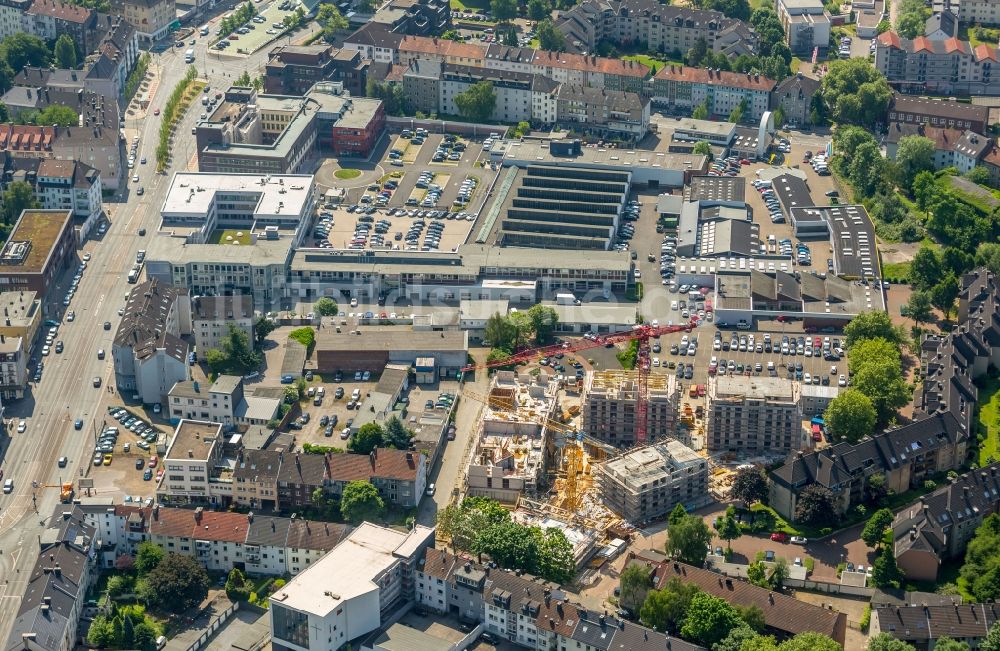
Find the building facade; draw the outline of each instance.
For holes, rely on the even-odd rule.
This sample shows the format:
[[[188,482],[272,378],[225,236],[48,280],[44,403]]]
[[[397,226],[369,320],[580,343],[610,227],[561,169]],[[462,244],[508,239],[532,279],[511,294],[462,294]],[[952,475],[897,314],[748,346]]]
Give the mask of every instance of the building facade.
[[[164,38],[168,33],[171,25],[176,19],[176,13],[175,0],[112,0],[111,6],[113,11],[122,17],[134,27],[139,38],[146,44],[151,44]]]
[[[984,44],[973,47],[969,42],[951,38],[944,40],[932,40],[923,35],[912,40],[903,38],[892,30],[879,35],[876,40],[875,67],[884,75],[891,85],[905,93],[923,93],[943,95],[1000,95],[1000,79],[992,76],[992,65],[1000,61],[996,47]]]
[[[254,343],[254,318],[252,297],[248,295],[235,295],[233,296],[196,296],[192,298],[192,326],[198,359],[204,360],[208,349],[219,349],[224,338],[228,336],[232,327],[246,335],[248,343]]]
[[[642,522],[665,517],[680,503],[690,512],[708,501],[708,462],[685,445],[675,440],[668,440],[664,442],[631,450],[622,456],[605,462],[599,466],[595,474],[600,498],[606,506],[629,522]]]
[[[73,218],[70,210],[24,210],[17,220],[9,238],[0,251],[0,279],[6,291],[34,291],[39,298],[45,298],[49,288],[69,265],[77,246],[77,239],[73,231]]]
[[[824,52],[829,46],[831,27],[830,13],[825,10],[822,0],[777,0],[776,5],[778,17],[785,31],[786,39],[790,49],[794,53],[811,55],[813,49],[818,48]]]
[[[274,47],[269,54],[269,60],[265,67],[264,93],[276,95],[304,95],[318,82],[334,81],[342,83],[345,91],[356,97],[365,96],[369,63],[363,60],[358,50],[339,49],[333,46],[323,45],[294,46],[288,45]]]
[[[638,397],[637,373],[626,371],[593,371],[587,375],[583,391],[584,397],[581,411],[582,417],[582,429],[594,438],[617,446],[628,447],[638,442],[636,436],[636,408]],[[651,376],[649,380],[646,417],[648,441],[658,440],[669,435],[676,436],[676,414],[680,398],[676,378],[669,374]]]
[[[706,445],[709,450],[731,452],[754,455],[798,450],[803,444],[802,416],[799,404],[800,383],[781,378],[721,376],[709,380],[706,435]]]
[[[666,110],[688,112],[701,105],[707,105],[711,117],[716,120],[726,120],[734,109],[744,105],[743,120],[752,123],[759,122],[761,117],[769,108],[774,81],[758,74],[741,73],[684,66],[664,65],[647,84],[647,92],[655,106]]]

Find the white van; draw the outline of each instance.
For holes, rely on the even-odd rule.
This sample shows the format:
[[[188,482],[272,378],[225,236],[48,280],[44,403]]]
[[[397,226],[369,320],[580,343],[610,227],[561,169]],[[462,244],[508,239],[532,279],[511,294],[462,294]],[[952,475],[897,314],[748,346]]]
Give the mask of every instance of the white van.
[[[4,484],[3,491],[6,495],[12,492],[14,486],[13,479],[7,479]]]

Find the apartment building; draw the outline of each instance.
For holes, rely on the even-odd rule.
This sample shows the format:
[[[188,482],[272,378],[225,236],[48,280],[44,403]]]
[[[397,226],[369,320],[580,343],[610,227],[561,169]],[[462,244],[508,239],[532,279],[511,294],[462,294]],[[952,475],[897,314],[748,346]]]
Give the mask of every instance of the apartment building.
[[[25,13],[25,25],[29,32],[47,41],[53,41],[63,34],[68,34],[76,44],[78,58],[92,51],[96,45],[97,12],[85,7],[60,0],[34,0]]]
[[[556,91],[556,112],[558,123],[565,128],[599,137],[635,142],[643,138],[649,132],[650,100],[632,92],[614,91],[593,87],[563,83]]]
[[[797,451],[804,443],[800,405],[800,384],[783,378],[730,376],[709,378],[706,435],[706,447],[713,451],[726,451],[753,455]]]
[[[990,26],[1000,25],[1000,7],[990,0],[935,0],[933,7],[934,12],[945,11],[950,11],[956,15],[962,24]]]
[[[595,476],[600,497],[606,506],[626,520],[632,523],[658,519],[667,515],[680,503],[689,511],[700,507],[708,498],[708,461],[678,441],[669,439],[664,442],[634,449],[616,458],[607,461],[598,466]]]
[[[812,124],[812,117],[813,97],[819,92],[821,84],[819,80],[798,73],[789,77],[780,83],[770,93],[770,110],[781,109],[785,116],[786,123],[798,126]]]
[[[1000,605],[993,603],[981,603],[941,605],[924,603],[920,605],[901,606],[890,605],[873,608],[870,623],[870,636],[885,634],[901,643],[920,650],[934,649],[941,638],[959,641],[975,649],[986,639],[989,631],[1000,619]]]
[[[896,123],[889,124],[889,132],[886,138],[887,155],[891,160],[895,158],[901,140],[905,137],[920,136],[930,139],[934,144],[933,168],[938,170],[954,166],[960,173],[965,174],[978,165],[980,160],[993,148],[993,138],[973,132],[957,129],[928,126],[923,124]]]
[[[26,13],[32,3],[32,0],[2,0],[0,3],[0,39],[27,31],[26,26]]]
[[[609,371],[588,372],[583,388],[582,421],[581,429],[594,438],[621,447],[629,447],[639,442],[636,437],[636,409],[639,387],[636,373],[631,371]],[[647,390],[647,441],[656,441],[668,436],[677,437],[676,412],[680,402],[679,388],[673,374],[651,374],[648,379]]]
[[[103,213],[102,200],[103,187],[99,170],[77,161],[66,160],[40,159],[34,184],[35,194],[44,209],[55,210],[70,210],[75,217],[81,218],[86,222],[97,219]]]
[[[699,105],[707,104],[712,120],[726,120],[732,111],[742,105],[746,106],[743,117],[746,122],[757,123],[770,106],[772,91],[775,87],[775,82],[758,74],[742,73],[684,66],[664,65],[653,77],[651,83],[647,83],[647,92],[655,106],[671,111],[689,112]]]
[[[831,29],[831,16],[825,9],[821,0],[777,0],[776,5],[778,16],[786,35],[786,41],[790,49],[794,53],[811,55],[813,49],[818,48],[824,52],[829,46]]]
[[[8,291],[0,292],[0,305],[3,309],[3,316],[0,320],[0,335],[11,338],[19,337],[24,339],[26,347],[30,350],[34,345],[35,338],[42,323],[43,309],[35,291]]]
[[[30,356],[30,340],[17,336],[0,335],[0,398],[11,400],[23,398],[26,385],[28,380],[27,369],[27,362]]]
[[[371,18],[371,22],[384,25],[394,33],[430,36],[443,33],[451,26],[451,6],[446,0],[390,0],[379,6]]]
[[[208,350],[219,349],[224,338],[228,337],[231,328],[235,328],[247,336],[247,340],[252,345],[254,341],[254,317],[252,296],[239,294],[226,296],[196,296],[192,298],[192,326],[198,359],[204,360]]]
[[[73,514],[95,530],[95,538],[100,541],[101,545],[97,552],[96,561],[98,567],[105,569],[113,568],[116,560],[122,555],[135,556],[139,544],[149,539],[147,528],[152,509],[138,504],[115,504],[114,498],[82,497],[72,507]]]
[[[277,509],[277,486],[279,469],[284,457],[283,453],[272,450],[243,449],[237,459],[233,474],[233,502],[242,507],[263,511],[273,511]]]
[[[427,483],[427,460],[423,453],[385,448],[377,448],[368,455],[338,454],[329,456],[328,479],[323,490],[335,499],[339,499],[348,483],[355,481],[368,481],[376,487],[380,495],[386,503],[406,508],[416,507],[424,495]]]
[[[162,505],[180,505],[218,503],[226,500],[231,491],[231,484],[213,482],[213,475],[217,475],[217,468],[221,465],[224,443],[223,432],[221,424],[212,422],[182,419],[176,426],[172,440],[162,460],[164,472],[156,487],[157,501]]]
[[[3,648],[9,650],[22,649],[52,651],[70,651],[77,647],[78,629],[87,594],[98,573],[95,567],[98,542],[94,528],[85,523],[79,516],[59,505],[46,527],[36,539],[27,539],[27,544],[37,544],[37,560],[31,569],[25,572],[24,592],[16,609],[17,614]]]
[[[350,95],[361,98],[365,95],[370,62],[364,60],[359,51],[338,48],[324,44],[302,46],[278,45],[269,52],[269,59],[265,68],[264,93],[274,95],[305,95],[318,82],[340,82]]]
[[[206,421],[221,424],[227,431],[234,428],[246,426],[250,427],[266,425],[270,421],[278,418],[281,402],[281,398],[264,395],[246,395],[244,391],[243,378],[239,376],[219,375],[211,385],[207,386],[198,381],[188,381],[178,382],[169,390],[166,415],[174,425],[183,419]]]
[[[996,48],[986,44],[973,47],[969,42],[951,38],[944,40],[932,40],[922,35],[912,40],[904,38],[892,31],[878,35],[876,43],[875,66],[887,79],[892,86],[904,92],[946,95],[1000,95],[1000,78],[991,77],[992,65],[1000,60]]]
[[[537,74],[490,69],[481,67],[462,66],[440,63],[439,97],[434,112],[449,115],[461,114],[455,102],[455,97],[480,81],[487,81],[491,83],[496,94],[496,103],[490,121],[515,122],[526,121],[535,124],[553,124],[556,119],[556,90],[559,84],[548,78]]]
[[[631,651],[697,651],[700,647],[613,616],[589,611],[581,605],[570,602],[567,595],[556,585],[525,575],[474,562],[432,547],[423,551],[416,568],[413,599],[418,606],[440,613],[458,616],[459,620],[480,623],[486,632],[519,646],[531,649],[627,649]]]
[[[989,117],[989,107],[980,105],[949,100],[907,96],[895,92],[887,110],[887,121],[911,124],[923,124],[935,127],[968,130],[978,133],[985,133],[990,124]]]
[[[35,292],[40,299],[46,298],[49,288],[69,265],[76,251],[77,241],[72,225],[74,220],[69,210],[51,210],[29,209],[21,213],[7,241],[0,250],[0,283],[6,290]]]
[[[897,514],[893,522],[893,551],[900,569],[909,581],[936,581],[942,563],[964,556],[967,545],[985,518],[991,514],[1000,512],[1000,464],[993,464],[963,474],[947,485],[921,498]]]
[[[175,0],[112,0],[111,5],[113,12],[121,16],[134,27],[140,39],[147,44],[151,44],[165,37],[168,33],[171,25],[176,19],[176,13]]]
[[[116,386],[121,395],[136,396],[145,404],[164,404],[170,390],[176,383],[190,379],[190,369],[187,362],[189,347],[180,335],[190,333],[190,304],[185,290],[167,286],[154,279],[135,286],[129,295],[112,346]]]
[[[338,649],[380,627],[393,613],[412,599],[414,579],[418,561],[426,549],[434,545],[434,530],[420,525],[405,533],[364,522],[327,554],[304,570],[271,596],[270,619],[272,646],[276,651],[296,651],[302,649]]]
[[[649,0],[587,0],[560,14],[555,26],[566,36],[567,47],[573,52],[586,53],[594,52],[602,40],[625,46],[643,44],[650,50],[678,56],[687,52],[699,39],[703,39],[712,51],[735,57],[741,54],[754,54],[758,44],[758,37],[751,27],[743,21],[727,18],[721,12],[666,5]]]

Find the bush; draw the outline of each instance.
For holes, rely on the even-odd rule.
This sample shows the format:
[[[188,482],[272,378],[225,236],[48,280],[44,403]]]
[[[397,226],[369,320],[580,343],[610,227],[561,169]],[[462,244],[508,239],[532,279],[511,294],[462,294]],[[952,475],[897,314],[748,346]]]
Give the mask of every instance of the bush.
[[[860,628],[863,633],[867,633],[869,629],[872,610],[871,604],[866,604],[866,605],[859,623]]]
[[[307,354],[312,353],[312,348],[315,342],[315,331],[310,327],[304,327],[293,330],[289,334],[289,338],[297,341],[307,348]]]

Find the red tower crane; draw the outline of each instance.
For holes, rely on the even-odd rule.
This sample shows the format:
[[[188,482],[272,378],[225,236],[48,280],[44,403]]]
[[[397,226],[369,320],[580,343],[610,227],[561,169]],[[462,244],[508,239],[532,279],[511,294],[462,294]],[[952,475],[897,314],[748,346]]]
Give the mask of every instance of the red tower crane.
[[[650,347],[649,340],[664,335],[683,331],[691,332],[695,324],[691,322],[686,324],[662,326],[653,326],[642,324],[634,326],[632,330],[625,332],[581,338],[577,341],[521,350],[504,359],[463,367],[463,372],[507,366],[561,353],[580,351],[634,340],[638,340],[638,352],[636,361],[637,379],[636,418],[636,440],[640,443],[645,442],[647,437],[648,405],[648,379],[650,368]]]

